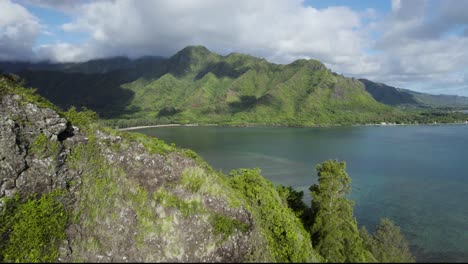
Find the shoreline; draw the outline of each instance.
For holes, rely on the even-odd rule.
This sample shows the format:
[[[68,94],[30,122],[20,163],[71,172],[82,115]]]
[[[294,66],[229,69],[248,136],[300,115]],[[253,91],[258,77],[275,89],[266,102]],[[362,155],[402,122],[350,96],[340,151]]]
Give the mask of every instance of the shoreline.
[[[239,125],[217,124],[200,124],[196,123],[186,124],[177,124],[179,123],[167,124],[152,125],[142,126],[138,126],[123,128],[118,128],[117,131],[126,131],[137,130],[147,128],[170,127],[197,127],[201,126],[206,127],[210,126],[231,127],[286,127],[305,128],[336,127],[340,126],[344,127],[349,126],[364,126],[362,127],[371,126],[380,126],[384,127],[389,126],[419,126],[423,125],[428,126],[451,125],[468,125],[468,122],[461,122],[457,123],[432,123],[410,124],[412,123],[404,124],[387,123],[383,124],[362,124],[342,125],[336,124],[326,125],[304,126],[292,126],[277,124],[243,124]]]
[[[178,124],[176,123],[172,124],[164,124],[156,125],[138,126],[123,128],[116,129],[120,131],[135,130],[147,128],[164,127],[178,127],[182,126],[186,127],[203,126],[220,126],[217,124]]]

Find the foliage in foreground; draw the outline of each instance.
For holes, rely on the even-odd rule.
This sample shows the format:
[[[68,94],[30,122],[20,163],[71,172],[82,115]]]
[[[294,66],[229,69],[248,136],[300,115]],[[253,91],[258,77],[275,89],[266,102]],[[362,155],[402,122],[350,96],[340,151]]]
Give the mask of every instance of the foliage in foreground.
[[[387,219],[382,219],[374,234],[369,235],[365,229],[358,230],[358,224],[353,214],[353,202],[345,197],[350,191],[351,178],[347,175],[345,162],[330,160],[317,165],[318,184],[311,186],[313,200],[309,208],[303,201],[303,191],[295,191],[292,187],[278,186],[274,189],[272,183],[260,176],[259,170],[240,169],[232,171],[229,179],[232,187],[241,192],[249,202],[256,219],[260,219],[260,225],[263,229],[268,241],[270,250],[274,255],[276,261],[289,262],[305,261],[307,254],[312,254],[316,260],[328,262],[414,262],[414,258],[410,253],[407,242],[400,230],[394,223]],[[311,236],[307,236],[312,242],[314,249],[304,242],[302,237],[306,229]],[[293,211],[296,217],[291,217],[287,211]],[[290,210],[285,210],[282,206],[287,206]],[[321,255],[316,257],[316,252]]]
[[[415,262],[415,260],[408,248],[408,244],[404,236],[399,227],[395,225],[392,221],[386,218],[383,218],[372,235],[371,236],[363,226],[360,231],[361,236],[364,240],[366,248],[371,251],[374,256],[379,262],[386,263],[400,263]]]
[[[294,190],[290,185],[286,187],[282,185],[278,185],[277,188],[278,193],[281,197],[284,202],[284,204],[293,210],[298,218],[301,220],[307,230],[310,231],[310,227],[312,226],[312,212],[310,208],[306,204],[303,200],[304,192],[302,191],[298,191]]]
[[[57,190],[39,198],[31,197],[25,201],[21,201],[20,196],[10,199],[5,199],[5,205],[0,215],[0,262],[56,262],[58,255],[58,245],[65,237],[65,228],[68,218],[68,216],[60,200],[61,192]]]
[[[259,169],[239,169],[231,172],[229,180],[232,187],[243,195],[250,206],[254,217],[257,221],[267,241],[268,247],[276,262],[316,262],[320,260],[313,250],[309,234],[304,228],[300,220],[296,217],[291,209],[283,205],[281,198],[271,182],[262,177]]]
[[[345,197],[350,190],[350,179],[345,170],[345,163],[329,160],[317,166],[318,178],[318,184],[311,187],[313,200],[312,204],[313,222],[311,233],[315,246],[318,251],[327,261],[334,262],[362,262],[375,261],[369,251],[364,248],[362,239],[359,234],[356,220],[353,215],[353,202],[349,200]]]

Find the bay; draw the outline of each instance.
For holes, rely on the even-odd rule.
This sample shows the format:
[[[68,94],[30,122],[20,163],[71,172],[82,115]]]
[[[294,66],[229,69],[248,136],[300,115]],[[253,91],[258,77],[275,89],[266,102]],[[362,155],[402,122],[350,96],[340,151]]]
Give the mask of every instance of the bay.
[[[390,218],[400,226],[408,239],[412,251],[418,262],[432,261],[468,262],[468,125],[422,125],[420,126],[367,126],[320,128],[254,127],[165,127],[141,129],[137,131],[195,151],[205,159],[212,167],[227,174],[233,169],[259,167],[262,171],[262,175],[276,184],[290,185],[299,190],[303,190],[305,194],[304,200],[310,204],[309,186],[317,181],[315,166],[319,163],[329,159],[346,161],[348,173],[352,179],[352,191],[350,196],[355,202],[354,212],[359,224],[372,230],[382,217]]]

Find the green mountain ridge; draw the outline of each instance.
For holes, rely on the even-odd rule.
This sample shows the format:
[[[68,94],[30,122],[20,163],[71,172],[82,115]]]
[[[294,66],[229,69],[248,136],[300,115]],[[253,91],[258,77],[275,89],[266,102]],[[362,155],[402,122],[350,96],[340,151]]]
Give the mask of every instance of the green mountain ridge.
[[[403,105],[408,104],[417,105],[418,103],[414,97],[410,94],[401,91],[394,87],[386,85],[382,83],[378,83],[370,81],[366,79],[359,79],[365,86],[366,91],[370,93],[374,98],[376,100],[382,103],[395,106],[398,105]]]
[[[445,95],[443,94],[435,95],[408,90],[409,89],[396,88],[399,90],[413,95],[416,100],[422,105],[426,105],[436,107],[462,107],[466,109],[468,106],[468,97],[461,96],[455,95]]]
[[[453,108],[460,107],[468,108],[468,97],[453,95],[444,95],[442,94],[436,95],[418,92],[406,89],[398,88],[381,83],[375,82],[365,79],[359,79],[365,86],[366,91],[370,93],[376,100],[382,103],[395,106],[400,105],[410,105],[423,107],[446,108]]]
[[[391,106],[402,102],[400,97],[395,103],[380,99],[365,89],[366,85],[361,81],[339,75],[328,69],[319,61],[300,59],[286,65],[270,63],[266,60],[239,53],[233,53],[223,56],[214,53],[202,46],[188,46],[169,58],[149,57],[138,59],[130,62],[121,58],[123,62],[111,68],[106,60],[100,60],[74,65],[74,71],[64,70],[29,70],[16,72],[31,86],[37,89],[39,93],[64,109],[73,105],[80,108],[85,107],[96,111],[101,117],[118,126],[127,126],[131,124],[192,123],[213,123],[231,125],[256,124],[309,126],[343,124],[358,124],[388,122],[425,122],[434,118],[414,113],[408,113]],[[99,62],[103,64],[101,72],[99,68]]]

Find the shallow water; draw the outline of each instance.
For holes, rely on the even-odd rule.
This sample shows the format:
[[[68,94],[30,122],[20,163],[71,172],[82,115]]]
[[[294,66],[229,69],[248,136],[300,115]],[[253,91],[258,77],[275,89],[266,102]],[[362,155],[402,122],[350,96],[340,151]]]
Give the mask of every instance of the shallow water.
[[[290,185],[306,193],[305,201],[311,202],[308,187],[317,181],[315,165],[329,158],[347,162],[347,171],[352,179],[352,192],[350,196],[356,203],[354,212],[359,224],[364,225],[371,231],[381,217],[389,217],[401,227],[409,241],[412,251],[418,262],[429,261],[468,262],[468,125],[439,125],[437,126],[376,126],[321,128],[221,127],[167,127],[142,129],[137,131],[195,151],[215,168],[227,174],[231,169],[258,167],[262,169],[262,174],[276,184]]]

